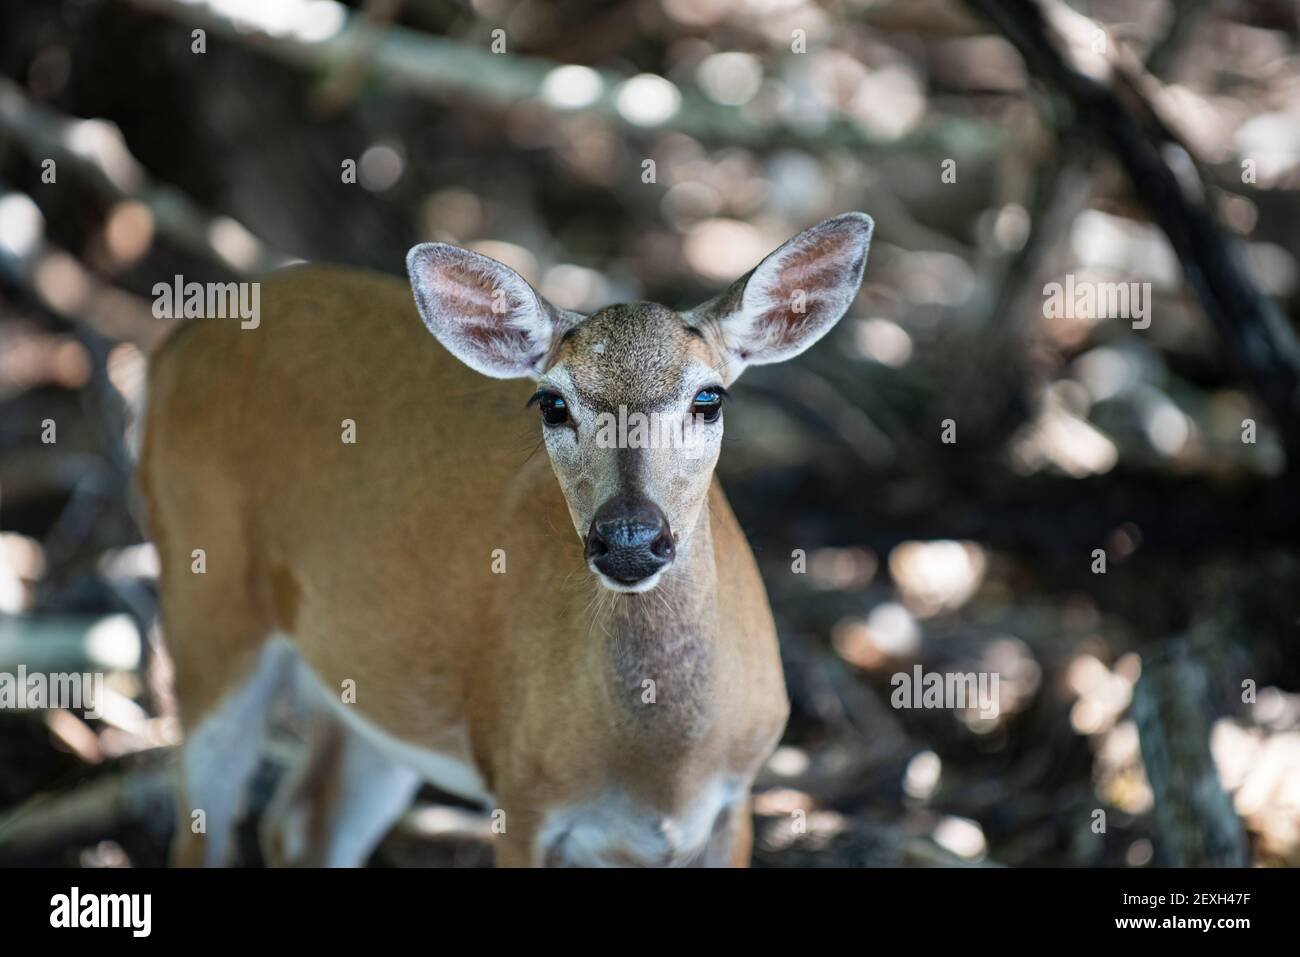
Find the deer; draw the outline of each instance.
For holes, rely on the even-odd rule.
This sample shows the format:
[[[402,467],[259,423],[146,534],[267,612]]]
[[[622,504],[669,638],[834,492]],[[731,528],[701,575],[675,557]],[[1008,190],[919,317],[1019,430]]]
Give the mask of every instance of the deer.
[[[268,864],[360,867],[426,784],[490,811],[497,866],[748,866],[752,851],[751,785],[783,735],[789,712],[775,623],[753,553],[715,475],[729,388],[747,366],[790,360],[823,337],[850,308],[862,281],[874,223],[866,214],[848,212],[800,232],[716,297],[683,312],[650,302],[617,303],[586,314],[552,305],[514,269],[478,253],[441,243],[419,243],[407,256],[408,283],[388,274],[322,264],[296,264],[261,281],[261,320],[256,328],[209,318],[176,330],[150,357],[137,484],[159,560],[159,611],[184,738],[179,757],[174,866],[222,866],[231,859],[235,826],[277,715],[298,715],[313,730],[261,816],[260,840]],[[619,409],[687,416],[694,445],[597,442],[597,420]]]

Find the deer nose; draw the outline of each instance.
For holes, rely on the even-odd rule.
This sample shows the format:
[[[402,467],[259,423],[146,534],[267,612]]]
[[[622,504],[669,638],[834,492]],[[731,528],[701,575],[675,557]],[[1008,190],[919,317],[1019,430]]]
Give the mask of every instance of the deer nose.
[[[586,539],[586,558],[605,576],[623,585],[633,585],[646,579],[670,563],[675,556],[675,545],[667,518],[658,507],[649,501],[615,497],[608,501],[597,511]]]

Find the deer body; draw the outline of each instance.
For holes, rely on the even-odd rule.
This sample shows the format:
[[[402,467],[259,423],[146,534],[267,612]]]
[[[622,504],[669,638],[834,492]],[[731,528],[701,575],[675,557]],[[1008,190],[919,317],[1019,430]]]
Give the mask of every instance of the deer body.
[[[153,359],[140,482],[161,564],[162,619],[186,733],[176,861],[222,863],[244,783],[253,771],[271,709],[280,700],[316,717],[322,730],[269,809],[263,837],[278,861],[359,865],[425,780],[497,811],[496,859],[503,864],[721,864],[749,859],[749,784],[783,732],[787,707],[774,626],[752,553],[712,473],[716,448],[688,462],[673,452],[591,447],[585,400],[657,407],[712,394],[689,375],[726,375],[719,334],[653,303],[611,307],[586,318],[554,309],[500,264],[446,247],[416,247],[410,265],[414,287],[382,275],[331,267],[293,267],[262,282],[259,329],[207,319],[177,333]],[[542,398],[546,454],[538,447],[536,414],[522,411],[533,385],[492,380],[514,377],[517,367],[566,399]],[[508,313],[483,307],[505,287]],[[205,833],[194,833],[195,810],[204,811]]]

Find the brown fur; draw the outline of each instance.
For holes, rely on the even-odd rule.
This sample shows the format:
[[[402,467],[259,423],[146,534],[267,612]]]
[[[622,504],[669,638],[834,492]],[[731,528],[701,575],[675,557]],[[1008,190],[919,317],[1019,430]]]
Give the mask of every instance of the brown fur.
[[[615,411],[622,405],[645,411],[661,409],[676,396],[680,386],[684,358],[693,357],[712,365],[716,362],[700,339],[692,335],[676,313],[659,304],[644,302],[615,305],[599,310],[567,334],[553,358],[550,365],[562,365],[571,372],[579,398],[598,411]],[[592,347],[603,343],[604,351],[596,353]]]
[[[510,823],[497,848],[501,864],[538,864],[534,833],[546,810],[619,786],[666,815],[682,807],[707,778],[721,771],[749,779],[774,746],[786,721],[787,705],[771,615],[751,552],[715,479],[688,547],[654,591],[631,596],[605,592],[593,583],[547,456],[539,449],[536,413],[523,411],[530,385],[486,379],[457,362],[424,330],[405,282],[380,275],[327,267],[294,267],[262,283],[263,322],[255,331],[221,320],[201,320],[165,345],[152,363],[146,441],[139,474],[151,532],[160,552],[163,626],[174,659],[183,721],[190,729],[247,674],[263,642],[276,627],[290,631],[301,655],[330,689],[355,679],[358,709],[389,733],[416,746],[455,753],[455,727],[467,726],[472,755]],[[668,377],[681,350],[719,364],[710,347],[664,307],[639,303],[598,312],[558,346],[576,380],[605,403],[647,408],[656,390],[673,388],[644,372]],[[747,810],[730,822],[737,863],[748,854]],[[658,684],[657,705],[640,704],[644,677]],[[207,575],[191,574],[191,551],[206,549]],[[357,444],[340,442],[343,419],[356,420]],[[492,575],[492,551],[507,555],[507,574]],[[609,343],[601,356],[584,349],[595,335]],[[625,383],[627,395],[610,393],[610,383]],[[668,335],[647,336],[647,323]]]

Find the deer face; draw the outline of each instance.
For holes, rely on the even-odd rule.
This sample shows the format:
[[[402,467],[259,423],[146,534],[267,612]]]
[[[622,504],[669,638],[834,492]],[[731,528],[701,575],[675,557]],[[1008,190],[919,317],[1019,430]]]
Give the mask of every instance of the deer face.
[[[860,285],[872,229],[870,217],[855,212],[826,221],[789,240],[719,297],[683,313],[650,302],[614,305],[585,316],[552,307],[511,269],[483,256],[442,244],[419,244],[407,256],[416,304],[425,323],[447,349],[476,371],[498,378],[533,378],[539,386],[529,404],[538,406],[543,438],[591,572],[611,591],[635,592],[653,589],[687,545],[707,496],[722,439],[726,389],[747,365],[781,361],[799,354],[823,336],[845,313]]]

